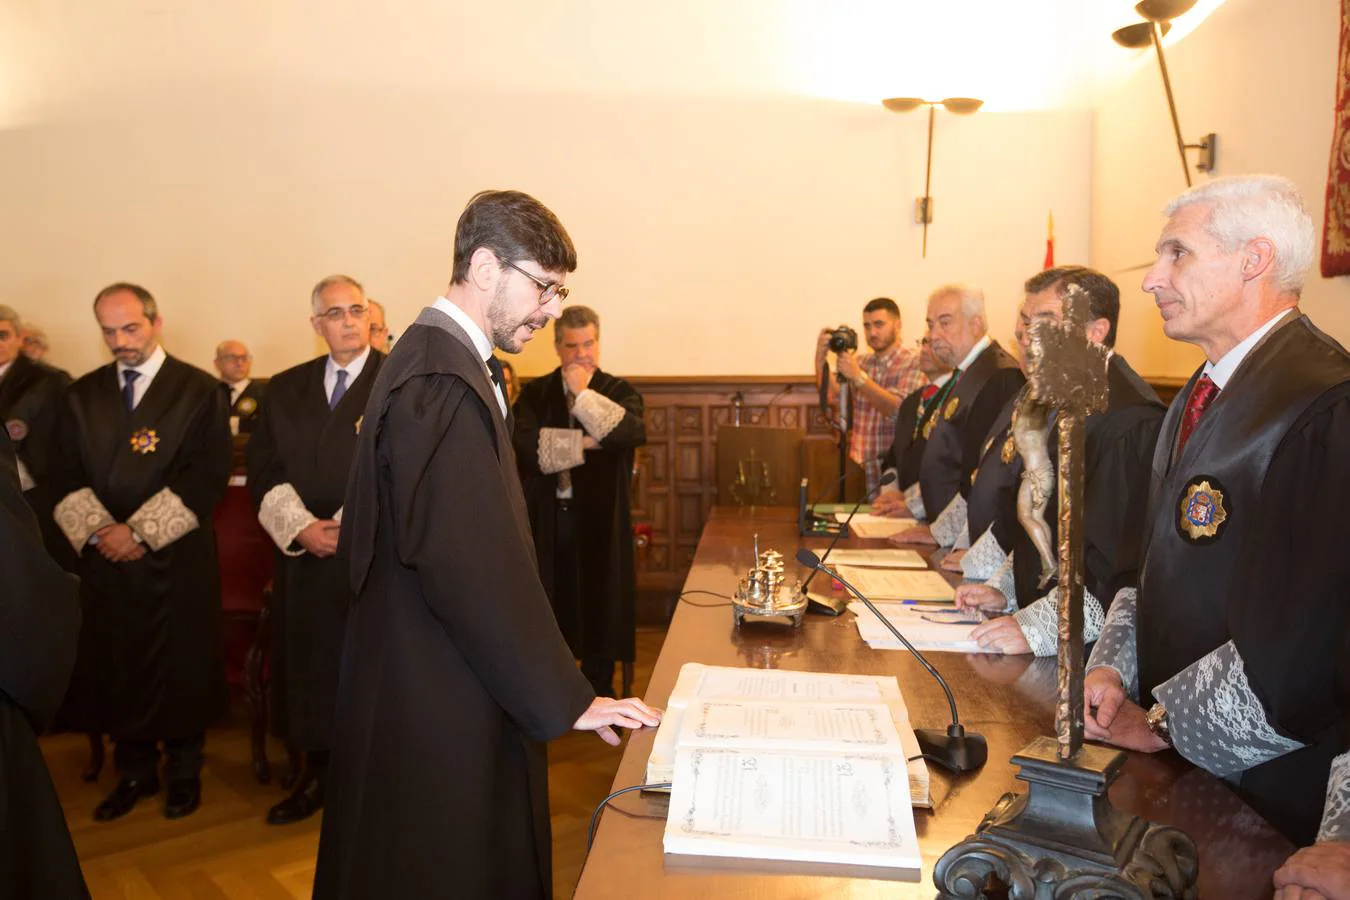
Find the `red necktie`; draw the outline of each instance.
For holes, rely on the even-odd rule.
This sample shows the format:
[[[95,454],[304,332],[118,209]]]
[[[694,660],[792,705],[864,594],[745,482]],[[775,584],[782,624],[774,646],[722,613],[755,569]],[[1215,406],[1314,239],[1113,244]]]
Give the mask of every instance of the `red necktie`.
[[[1196,383],[1189,397],[1183,413],[1177,447],[1177,455],[1179,456],[1203,414],[1221,389],[1204,373]]]

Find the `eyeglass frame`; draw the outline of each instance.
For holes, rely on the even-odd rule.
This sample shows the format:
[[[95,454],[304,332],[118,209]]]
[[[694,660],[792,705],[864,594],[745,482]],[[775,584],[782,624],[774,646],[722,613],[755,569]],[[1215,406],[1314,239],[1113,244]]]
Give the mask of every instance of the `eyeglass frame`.
[[[523,275],[540,288],[540,295],[538,301],[538,306],[544,306],[551,302],[555,296],[560,303],[565,302],[570,292],[566,286],[557,282],[546,282],[512,262],[497,256],[500,262]],[[550,290],[554,291],[553,296],[546,296]]]
[[[216,358],[218,361],[230,363],[241,363],[253,360],[251,354],[226,354],[224,355],[217,355]]]
[[[333,306],[314,316],[318,319],[325,319],[334,323],[342,322],[348,315],[356,321],[364,321],[368,315],[369,309],[368,305],[355,304],[350,306]]]

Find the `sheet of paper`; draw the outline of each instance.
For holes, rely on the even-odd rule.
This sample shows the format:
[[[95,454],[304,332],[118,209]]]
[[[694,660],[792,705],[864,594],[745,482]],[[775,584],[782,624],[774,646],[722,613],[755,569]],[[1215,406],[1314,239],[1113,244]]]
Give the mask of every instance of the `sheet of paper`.
[[[941,574],[928,570],[879,569],[842,565],[837,567],[839,574],[861,593],[873,601],[904,601],[953,602],[955,590]]]
[[[911,608],[889,604],[878,604],[879,611],[908,639],[921,651],[936,651],[970,653],[984,652],[970,636],[970,632],[977,626],[969,624],[950,624],[930,621]],[[856,616],[856,623],[861,637],[874,649],[905,649],[903,644],[861,603],[853,603],[848,607]]]
[[[711,666],[691,663],[683,666],[670,698],[670,705],[685,705],[692,700],[737,699],[846,702],[851,701],[880,701],[891,705],[897,702],[904,709],[895,677],[804,672],[774,669],[759,669]]]
[[[678,742],[680,747],[749,747],[814,750],[826,747],[839,750],[900,750],[900,739],[889,707],[880,703],[819,704],[814,703],[727,701],[697,701],[684,713]]]
[[[850,534],[855,537],[864,538],[883,539],[915,526],[918,522],[911,518],[892,518],[864,513],[858,513],[849,523]],[[841,523],[848,518],[848,513],[837,513],[835,519]]]
[[[692,748],[678,751],[664,844],[667,853],[855,864],[918,869],[921,863],[904,763],[898,755],[862,752],[843,754],[777,753],[757,750]]]
[[[831,565],[846,565],[876,568],[897,568],[926,570],[929,565],[918,552],[910,549],[834,549],[824,561]]]

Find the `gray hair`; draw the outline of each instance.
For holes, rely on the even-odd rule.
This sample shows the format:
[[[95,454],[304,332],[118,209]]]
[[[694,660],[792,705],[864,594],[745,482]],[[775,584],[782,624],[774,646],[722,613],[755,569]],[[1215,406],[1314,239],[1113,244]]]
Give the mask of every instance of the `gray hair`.
[[[13,327],[16,333],[21,331],[23,324],[19,314],[11,307],[6,305],[0,304],[0,322],[9,322]]]
[[[961,284],[947,284],[937,288],[929,296],[930,300],[941,296],[954,295],[959,297],[963,316],[967,319],[977,316],[985,319],[985,298],[981,289]]]
[[[1299,295],[1315,257],[1315,239],[1314,224],[1296,186],[1290,179],[1272,175],[1250,175],[1214,179],[1192,188],[1171,201],[1163,212],[1170,218],[1184,208],[1197,204],[1209,205],[1209,215],[1204,230],[1220,244],[1224,252],[1231,253],[1249,241],[1260,238],[1270,241],[1276,251],[1271,279],[1278,290]]]
[[[337,285],[345,285],[353,288],[365,299],[364,287],[356,280],[348,276],[340,274],[335,274],[324,278],[316,284],[311,293],[311,305],[312,315],[318,316],[322,310],[322,294],[328,289]]]

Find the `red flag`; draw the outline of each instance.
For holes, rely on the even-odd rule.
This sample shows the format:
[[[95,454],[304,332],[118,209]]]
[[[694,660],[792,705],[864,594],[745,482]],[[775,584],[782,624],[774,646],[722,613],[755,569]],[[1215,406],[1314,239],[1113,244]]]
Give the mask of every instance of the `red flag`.
[[[1054,267],[1054,231],[1053,212],[1051,211],[1048,218],[1048,227],[1046,245],[1046,250],[1043,269],[1050,269]]]

